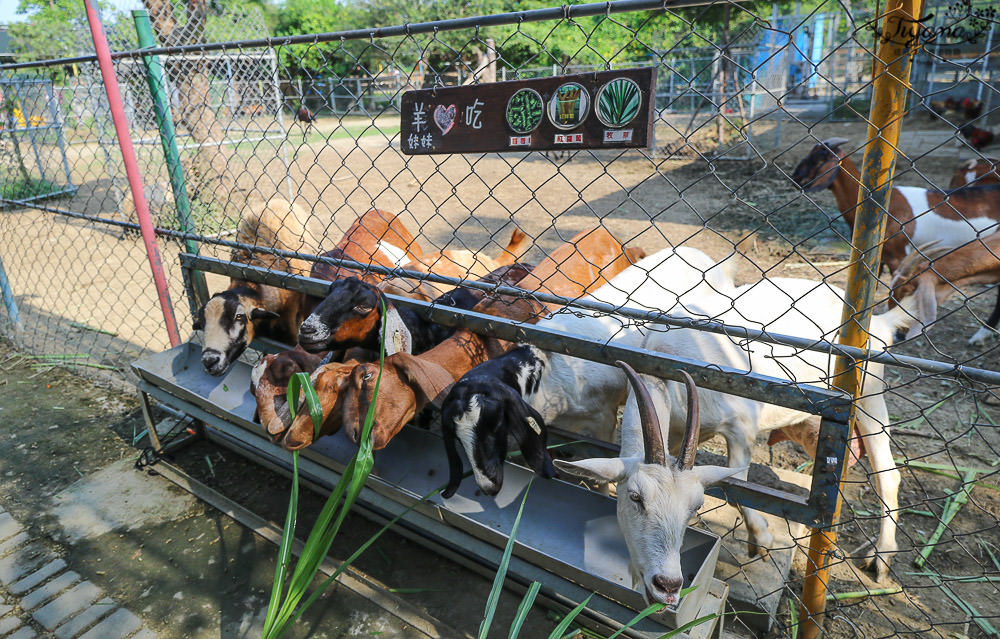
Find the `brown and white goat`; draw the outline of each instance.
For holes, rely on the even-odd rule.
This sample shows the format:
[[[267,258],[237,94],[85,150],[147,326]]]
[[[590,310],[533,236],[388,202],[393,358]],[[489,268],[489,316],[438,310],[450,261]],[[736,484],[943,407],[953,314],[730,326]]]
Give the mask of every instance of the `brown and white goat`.
[[[937,306],[962,287],[975,284],[990,284],[1000,282],[1000,233],[994,233],[957,248],[943,247],[932,243],[909,255],[903,262],[893,277],[890,287],[889,307],[900,306],[916,319],[907,336],[912,337],[921,332],[937,319]],[[970,344],[980,343],[995,332],[1000,316],[1000,298],[986,322],[969,340]]]
[[[356,218],[335,247],[321,256],[336,259],[348,259],[364,264],[392,268],[423,257],[423,251],[412,234],[395,214],[373,209]],[[310,276],[314,278],[333,281],[348,277],[358,277],[376,285],[384,279],[381,274],[362,272],[351,268],[318,262],[313,265]],[[319,303],[319,299],[313,299],[314,305]]]
[[[580,232],[568,241],[558,247],[535,267],[518,285],[523,290],[572,297],[587,294],[607,284],[609,280],[646,256],[645,251],[638,247],[624,247],[605,227],[595,227]],[[551,311],[561,307],[556,304],[548,304]]]
[[[207,373],[216,376],[222,375],[243,352],[255,336],[264,336],[290,343],[294,342],[298,328],[305,316],[305,297],[299,293],[232,277],[228,289],[213,295],[198,312],[193,324],[194,330],[204,330],[202,364]],[[269,249],[308,253],[314,252],[314,248],[306,244],[306,215],[299,207],[280,198],[274,198],[266,203],[253,203],[248,213],[239,223],[236,241]],[[236,249],[231,256],[232,261],[289,273],[295,275],[306,275],[309,271],[308,263],[302,260],[282,257],[268,253]]]
[[[507,245],[495,259],[466,249],[447,249],[433,253],[428,253],[403,265],[404,269],[460,279],[477,279],[485,276],[504,266],[510,265],[522,257],[531,246],[530,238],[520,229],[515,228]],[[439,283],[425,282],[417,282],[416,292],[432,294],[426,301],[452,290],[454,286]],[[385,292],[414,290],[414,281],[402,278],[389,278],[382,286]]]
[[[969,185],[982,186],[1000,183],[1000,159],[983,157],[968,160],[960,165],[956,170],[950,182],[949,189],[957,189]]]
[[[419,356],[399,353],[386,358],[375,409],[372,435],[373,449],[381,449],[416,415],[429,405],[443,399],[443,393],[469,370],[489,358],[501,355],[512,347],[511,342],[483,337],[462,329],[438,346]],[[604,228],[587,229],[559,247],[518,283],[519,287],[532,291],[542,291],[569,297],[577,297],[597,288],[630,265],[630,258],[622,244]],[[344,401],[344,428],[351,441],[359,442],[363,420],[374,397],[375,380],[378,376],[378,363],[358,365],[351,374]],[[521,322],[534,322],[547,314],[546,306],[522,298],[513,302],[501,298],[485,300],[473,310],[501,316]],[[634,249],[631,254],[637,256],[642,252]]]
[[[939,239],[943,245],[957,246],[975,239],[982,231],[996,226],[1000,220],[1000,184],[964,188],[950,193],[916,187],[893,187],[890,197],[888,218],[883,246],[882,262],[894,274],[912,247]],[[795,168],[792,179],[808,193],[830,188],[846,223],[853,229],[859,194],[860,171],[841,148],[848,140],[842,138],[832,138],[819,143]]]

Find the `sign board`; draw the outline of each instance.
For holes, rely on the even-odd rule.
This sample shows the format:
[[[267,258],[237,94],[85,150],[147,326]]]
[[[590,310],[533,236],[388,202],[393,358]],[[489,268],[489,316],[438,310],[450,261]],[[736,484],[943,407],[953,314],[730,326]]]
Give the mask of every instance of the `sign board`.
[[[505,82],[419,90],[404,93],[401,102],[401,149],[406,154],[464,153],[593,148],[624,148],[647,147],[652,138],[655,67]]]

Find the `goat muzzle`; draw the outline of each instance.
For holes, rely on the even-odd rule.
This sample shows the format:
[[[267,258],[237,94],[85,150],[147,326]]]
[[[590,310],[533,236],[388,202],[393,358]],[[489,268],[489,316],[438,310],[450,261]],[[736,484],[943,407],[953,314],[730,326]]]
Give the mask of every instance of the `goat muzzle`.
[[[636,397],[642,429],[645,463],[665,465],[666,459],[664,443],[657,414],[647,387],[632,367],[622,361],[615,361],[616,365],[622,369],[634,390]]]

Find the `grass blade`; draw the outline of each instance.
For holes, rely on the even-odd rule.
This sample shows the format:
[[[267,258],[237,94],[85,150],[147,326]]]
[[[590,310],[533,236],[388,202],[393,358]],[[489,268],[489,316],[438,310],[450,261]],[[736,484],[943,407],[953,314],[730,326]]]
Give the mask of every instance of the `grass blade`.
[[[607,639],[615,639],[625,631],[643,619],[650,615],[660,611],[667,606],[661,603],[653,603],[642,611],[618,630],[608,637]]]
[[[407,514],[420,504],[443,491],[448,484],[443,484],[433,491],[422,497],[385,524],[380,530],[362,544],[352,555],[342,562],[334,572],[325,580],[320,585],[300,607],[290,621],[294,623],[304,612],[310,606],[315,602],[323,592],[373,544],[388,530]]]
[[[263,639],[276,639],[282,636],[292,622],[300,616],[305,607],[296,612],[308,586],[312,582],[340,529],[343,522],[364,486],[373,465],[373,456],[371,432],[385,357],[385,323],[383,323],[380,349],[379,372],[375,385],[372,402],[367,413],[362,431],[359,448],[351,460],[324,506],[306,541],[299,559],[296,563],[285,598],[270,624],[265,624]],[[313,386],[308,375],[302,375],[296,385],[304,388]],[[296,388],[293,396],[290,380],[289,393],[289,404],[291,409],[299,394]],[[314,428],[318,428],[315,414],[311,412]],[[382,310],[385,314],[385,303],[383,299]],[[316,599],[309,598],[309,604]],[[322,420],[321,410],[318,419]]]
[[[535,580],[530,586],[522,599],[510,628],[508,639],[517,639],[521,628],[529,612],[540,589],[541,584]]]
[[[526,487],[499,566],[488,598],[483,620],[479,626],[478,639],[485,639],[491,626],[502,587],[507,572],[524,506],[533,481],[533,477]]]
[[[294,420],[298,410],[300,395],[304,397],[314,428],[314,439],[318,438],[323,419],[323,413],[321,404],[309,374],[305,372],[294,373],[288,383],[287,400],[292,420]]]
[[[548,639],[561,639],[572,622],[586,607],[593,595],[593,592],[585,600],[576,606],[573,610],[568,613],[550,634]]]
[[[973,489],[977,474],[975,469],[967,471],[963,477],[961,486],[948,497],[939,523],[926,545],[922,547],[914,561],[914,565],[922,568],[939,541],[942,535],[961,508],[967,501],[969,497],[969,492]]]
[[[660,636],[660,639],[668,639],[709,621],[713,620],[720,616],[717,612],[693,620]]]
[[[275,576],[264,624],[265,636],[267,636],[267,630],[275,621],[279,612],[280,597],[283,591],[290,557],[297,515],[298,489],[298,451],[292,453],[293,468],[291,492],[275,571]]]

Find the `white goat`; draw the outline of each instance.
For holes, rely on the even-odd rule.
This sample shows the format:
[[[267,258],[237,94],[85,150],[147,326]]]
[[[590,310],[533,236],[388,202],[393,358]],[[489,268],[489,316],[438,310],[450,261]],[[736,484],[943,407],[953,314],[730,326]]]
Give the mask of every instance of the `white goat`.
[[[615,441],[618,409],[627,397],[624,374],[615,367],[532,348],[516,350],[474,368],[453,386],[442,406],[443,425],[452,478],[448,494],[458,487],[461,475],[460,460],[453,448],[455,438],[461,443],[472,466],[478,487],[487,494],[497,494],[502,484],[502,456],[506,449],[495,442],[507,440],[509,427],[507,420],[494,420],[495,411],[483,409],[524,401],[533,409],[528,412],[520,406],[506,406],[505,415],[536,413],[547,426],[553,426],[606,441]],[[682,247],[663,250],[631,266],[593,293],[589,298],[614,305],[669,310],[689,297],[707,299],[724,294],[727,301],[733,290],[731,267],[726,263],[717,264],[698,249]],[[601,341],[639,345],[644,337],[635,324],[617,316],[609,316],[572,309],[563,309],[536,325]],[[535,425],[531,427],[536,437],[544,437],[542,428]],[[544,442],[533,442],[531,448],[544,450]]]
[[[637,588],[641,582],[650,601],[675,602],[672,585],[679,574],[680,533],[701,502],[705,486],[734,474],[745,480],[756,434],[783,428],[788,439],[807,442],[818,427],[815,418],[805,413],[715,391],[699,390],[703,424],[699,441],[720,433],[727,441],[729,467],[696,467],[687,471],[671,465],[644,463],[642,422],[634,394],[629,396],[623,418],[621,457],[555,463],[562,470],[602,482],[618,482],[619,521],[630,547],[630,566]],[[737,288],[730,308],[719,315],[720,321],[795,336],[834,340],[839,327],[844,292],[821,282],[776,278]],[[823,354],[689,329],[649,330],[643,348],[803,383],[828,383],[832,374],[833,358]],[[883,394],[882,365],[868,364],[863,380],[863,396],[858,402],[857,432],[870,458],[883,508],[880,536],[866,564],[874,563],[880,581],[887,576],[889,560],[896,550],[895,534],[900,476],[889,449],[888,416]],[[668,441],[678,442],[685,429],[686,416],[681,406],[683,388],[679,383],[643,376],[652,397],[653,413],[669,417],[661,435]],[[894,332],[913,321],[906,311],[898,308],[871,319],[872,349],[890,344]],[[762,515],[744,508],[749,534],[750,554],[764,553],[773,540]],[[688,310],[700,310],[692,302]]]

